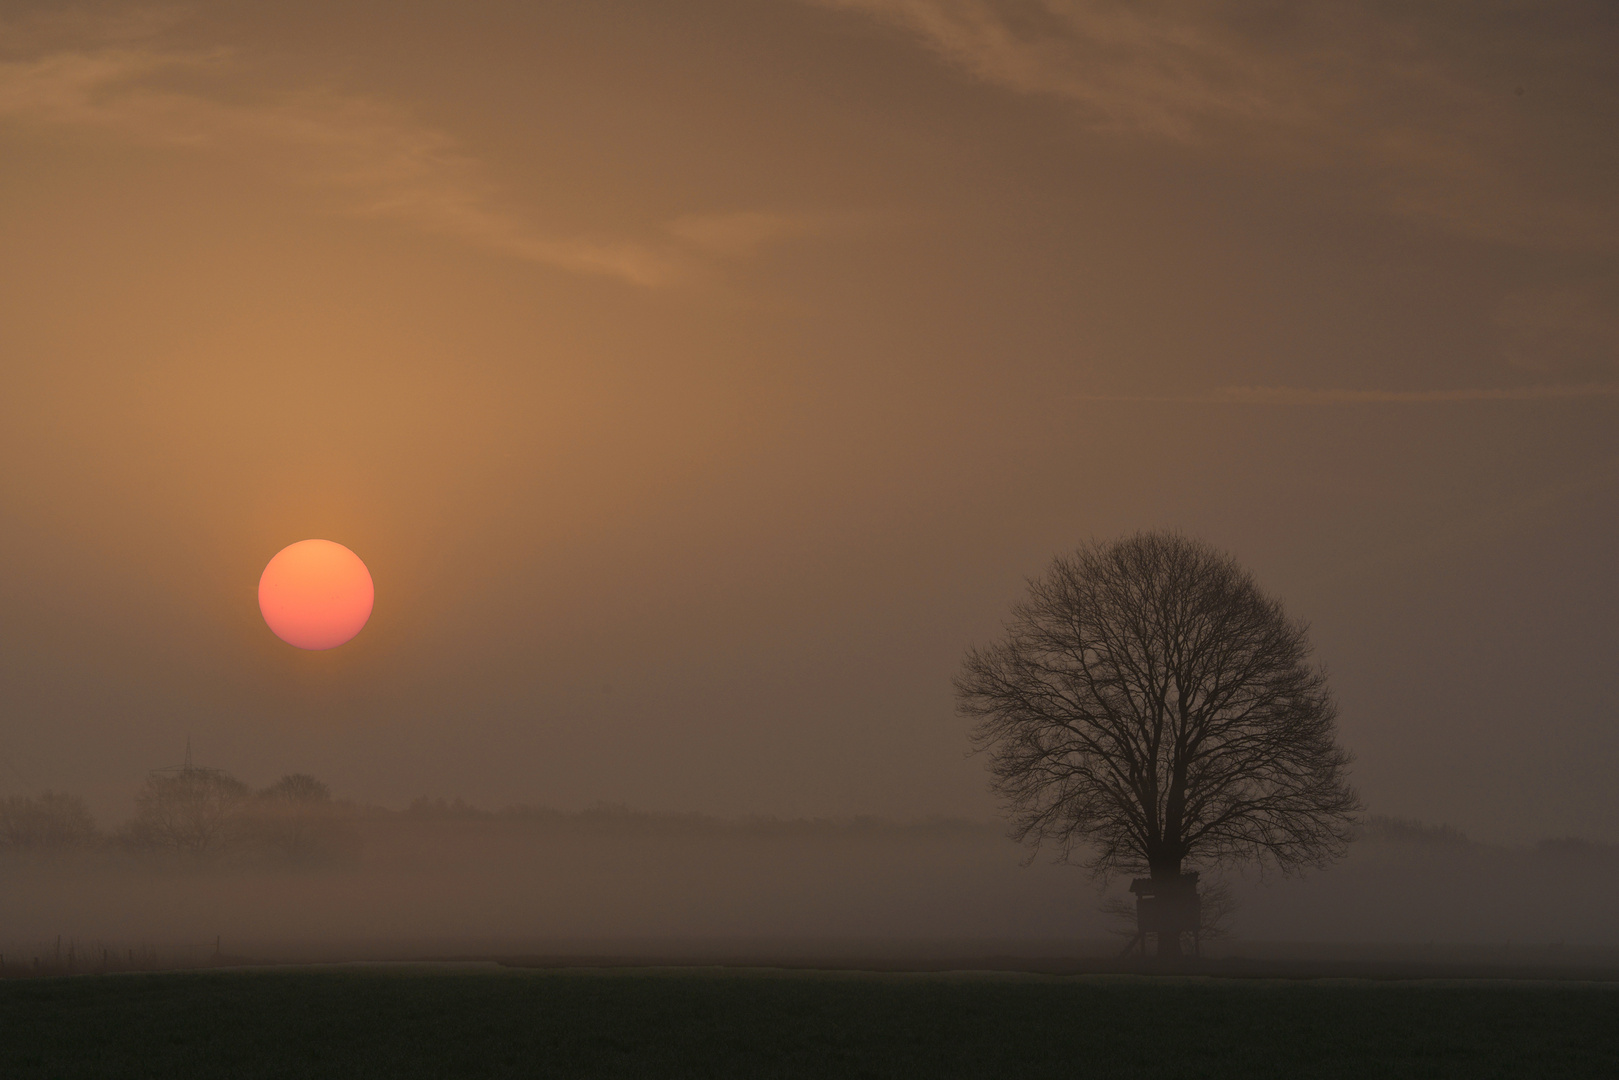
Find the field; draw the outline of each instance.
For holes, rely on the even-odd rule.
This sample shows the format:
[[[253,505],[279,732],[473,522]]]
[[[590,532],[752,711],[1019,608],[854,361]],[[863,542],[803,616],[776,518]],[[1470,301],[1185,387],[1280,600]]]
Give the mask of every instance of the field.
[[[1591,1077],[1619,1075],[1619,985],[1587,982],[1287,980],[966,974],[881,974],[721,970],[515,970],[488,966],[430,969],[418,966],[114,974],[0,982],[0,1074],[12,1080],[90,1077],[387,1078],[521,1077],[1102,1077]]]

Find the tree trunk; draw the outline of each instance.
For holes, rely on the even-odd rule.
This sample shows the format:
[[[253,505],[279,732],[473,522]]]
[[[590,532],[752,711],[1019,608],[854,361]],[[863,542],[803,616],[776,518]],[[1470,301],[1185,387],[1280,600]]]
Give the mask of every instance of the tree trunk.
[[[1149,874],[1155,885],[1155,894],[1165,906],[1178,906],[1181,902],[1181,890],[1184,884],[1181,873],[1181,859],[1177,857],[1162,857],[1149,862]],[[1173,932],[1160,931],[1156,934],[1157,942],[1157,957],[1167,960],[1179,960],[1183,955],[1181,944],[1181,931],[1177,930]]]

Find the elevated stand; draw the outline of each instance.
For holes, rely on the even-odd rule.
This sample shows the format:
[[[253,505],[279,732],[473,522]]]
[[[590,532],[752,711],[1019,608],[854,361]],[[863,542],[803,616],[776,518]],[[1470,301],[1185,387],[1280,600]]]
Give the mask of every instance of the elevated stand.
[[[1133,880],[1129,890],[1137,896],[1137,932],[1126,946],[1121,956],[1137,953],[1145,958],[1147,935],[1158,935],[1158,955],[1162,957],[1179,955],[1179,938],[1183,933],[1192,935],[1192,956],[1200,957],[1201,902],[1197,890],[1198,872],[1190,872],[1167,878],[1139,878]],[[1164,949],[1166,937],[1172,939],[1174,947],[1169,950]]]

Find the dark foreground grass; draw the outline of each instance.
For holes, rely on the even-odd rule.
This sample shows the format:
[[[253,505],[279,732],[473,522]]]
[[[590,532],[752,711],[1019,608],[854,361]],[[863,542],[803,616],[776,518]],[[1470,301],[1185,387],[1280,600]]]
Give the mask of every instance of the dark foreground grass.
[[[0,985],[0,1075],[10,1080],[92,1077],[337,1077],[348,1078],[567,1077],[1094,1077],[1105,1080],[1139,1077],[1619,1077],[1619,989],[1601,984],[1292,982],[1088,977],[896,976],[698,972],[439,972],[376,970],[173,973],[20,980]]]

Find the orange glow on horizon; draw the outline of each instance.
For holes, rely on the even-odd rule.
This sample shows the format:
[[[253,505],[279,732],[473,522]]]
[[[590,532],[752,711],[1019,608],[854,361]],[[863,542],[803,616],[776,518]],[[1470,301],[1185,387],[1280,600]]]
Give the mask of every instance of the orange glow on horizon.
[[[368,621],[374,602],[374,583],[366,566],[352,551],[340,544],[322,539],[312,539],[289,545],[272,558],[261,576],[258,592],[260,610],[270,629],[283,641],[306,651],[331,649],[352,639]]]

